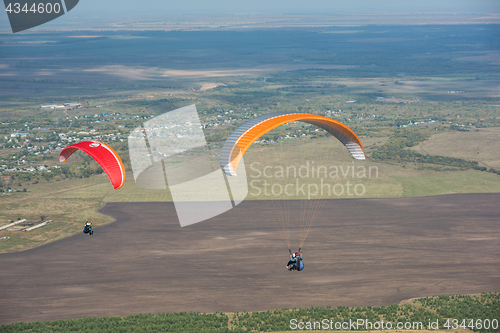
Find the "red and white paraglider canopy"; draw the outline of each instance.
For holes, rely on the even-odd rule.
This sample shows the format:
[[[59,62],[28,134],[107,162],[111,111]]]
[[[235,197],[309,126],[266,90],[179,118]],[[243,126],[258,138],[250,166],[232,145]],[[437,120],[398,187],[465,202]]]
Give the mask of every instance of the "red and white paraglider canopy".
[[[106,144],[98,141],[83,141],[64,148],[60,153],[59,158],[60,162],[65,162],[76,150],[82,150],[94,159],[103,169],[112,183],[114,189],[118,189],[122,187],[125,181],[125,169],[122,160],[113,148]]]

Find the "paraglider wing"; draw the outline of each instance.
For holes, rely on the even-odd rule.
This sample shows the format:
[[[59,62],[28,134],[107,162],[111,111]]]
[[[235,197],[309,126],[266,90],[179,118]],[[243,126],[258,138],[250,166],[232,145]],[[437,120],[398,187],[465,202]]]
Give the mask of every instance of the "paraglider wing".
[[[333,119],[326,117],[312,114],[300,113],[274,113],[260,116],[246,122],[235,130],[227,139],[221,151],[220,164],[223,170],[227,175],[236,176],[236,170],[240,160],[248,148],[260,137],[273,129],[290,122],[297,121],[306,122],[324,129],[341,141],[355,159],[360,160],[364,160],[365,158],[363,146],[355,133],[347,126]]]
[[[83,141],[64,148],[60,153],[59,158],[60,162],[65,162],[76,150],[82,150],[94,159],[103,169],[109,178],[112,184],[114,189],[118,189],[122,187],[125,181],[125,169],[122,161],[118,154],[111,147],[104,143],[97,141]]]

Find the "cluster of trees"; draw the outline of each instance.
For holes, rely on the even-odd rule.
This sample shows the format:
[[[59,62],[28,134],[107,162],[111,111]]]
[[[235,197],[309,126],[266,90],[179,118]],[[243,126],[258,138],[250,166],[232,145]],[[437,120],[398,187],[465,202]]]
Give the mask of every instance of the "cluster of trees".
[[[124,317],[97,317],[29,323],[19,323],[8,325],[0,326],[0,331],[7,333],[14,332],[106,332],[110,333],[117,332],[172,332],[201,333],[211,333],[228,331],[228,319],[227,315],[221,313],[207,314],[180,312],[182,313],[167,313],[154,315],[150,314],[141,314]]]
[[[435,155],[425,155],[415,151],[406,149],[407,148],[412,147],[425,140],[429,137],[429,133],[416,130],[400,130],[395,132],[395,133],[387,143],[373,152],[372,157],[378,160],[392,160],[408,162],[434,164],[452,167],[463,170],[473,169],[481,171],[486,171],[488,170],[485,166],[480,166],[478,162],[458,158]]]
[[[282,92],[275,90],[257,90],[239,89],[237,90],[233,90],[232,93],[219,94],[214,96],[219,100],[224,101],[233,105],[256,105],[260,108],[267,108],[270,104],[274,102],[279,101],[282,96]]]
[[[242,314],[236,313],[230,324],[243,329],[253,331],[286,331],[290,330],[290,320],[295,319],[302,322],[322,322],[325,318],[340,323],[348,322],[350,321],[355,322],[359,319],[363,319],[372,323],[381,321],[394,323],[394,328],[397,322],[419,322],[426,323],[430,320],[435,320],[441,318],[433,312],[407,304],[402,307],[394,304],[389,306],[371,307],[371,306],[351,308],[342,306],[336,308],[326,307],[318,307],[291,309],[269,310],[265,312],[243,313]]]
[[[472,328],[477,332],[498,332],[500,328],[490,325],[495,318],[498,324],[500,309],[500,293],[484,293],[478,296],[458,295],[420,298],[411,304],[374,307],[368,306],[352,308],[341,306],[335,308],[329,307],[318,307],[270,310],[259,312],[239,312],[229,315],[217,312],[213,314],[187,313],[142,314],[124,317],[99,317],[28,323],[22,323],[0,326],[0,332],[66,332],[70,331],[81,332],[160,332],[231,332],[238,333],[251,332],[289,331],[292,318],[304,322],[321,322],[324,318],[338,322],[346,322],[364,319],[374,323],[383,320],[392,322],[394,328],[397,323],[422,322],[424,330],[429,322],[439,321],[439,326],[441,330],[450,318],[460,321],[474,319],[489,320],[490,328]]]
[[[480,295],[447,295],[431,298],[425,298],[421,299],[422,305],[434,310],[441,316],[445,318],[450,318],[457,319],[460,324],[465,318],[467,328],[471,319],[476,320],[481,320],[483,328],[481,329],[477,329],[474,331],[487,332],[496,332],[500,331],[498,324],[495,330],[495,324],[492,323],[493,319],[497,319],[497,323],[500,322],[500,300],[499,293],[483,293]],[[489,320],[489,328],[484,327],[485,325],[485,320]]]
[[[52,168],[50,172],[46,171],[38,172],[10,172],[6,178],[0,178],[0,193],[7,191],[15,186],[20,187],[27,184],[27,183],[36,184],[43,179],[46,181],[54,180],[62,180],[70,178],[88,178],[94,175],[102,174],[103,172],[102,168],[95,164],[85,164],[80,167],[73,166],[71,167],[64,166],[60,168]],[[23,192],[27,192],[27,188],[23,188]]]

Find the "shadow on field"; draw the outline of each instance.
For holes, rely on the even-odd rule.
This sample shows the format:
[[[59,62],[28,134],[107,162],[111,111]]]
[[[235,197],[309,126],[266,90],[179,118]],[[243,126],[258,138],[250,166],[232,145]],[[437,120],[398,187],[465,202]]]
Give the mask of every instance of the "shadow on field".
[[[116,218],[115,223],[95,228],[94,238],[79,234],[32,250],[0,255],[0,323],[86,317],[186,311],[215,312],[248,311],[287,307],[385,305],[414,297],[444,294],[465,294],[500,290],[500,194],[460,194],[429,197],[389,199],[348,199],[328,200],[314,225],[304,246],[305,271],[291,273],[284,268],[289,252],[259,201],[248,201],[220,216],[204,222],[183,228],[179,226],[173,205],[169,203],[109,203],[100,211]]]

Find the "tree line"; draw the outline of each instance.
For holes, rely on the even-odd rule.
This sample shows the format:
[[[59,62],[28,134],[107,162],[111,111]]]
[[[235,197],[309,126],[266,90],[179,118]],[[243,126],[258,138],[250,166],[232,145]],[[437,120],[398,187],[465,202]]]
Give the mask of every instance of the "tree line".
[[[406,149],[414,146],[426,140],[430,137],[430,133],[416,130],[397,130],[386,144],[376,149],[372,154],[372,156],[375,160],[386,161],[409,162],[427,164],[432,164],[451,167],[461,170],[467,170],[471,169],[475,170],[492,172],[500,175],[500,171],[482,166],[478,162],[459,158],[436,155],[426,155],[413,150]]]
[[[410,303],[402,305],[350,307],[342,306],[334,307],[286,308],[255,312],[216,313],[210,314],[191,312],[152,314],[140,314],[123,317],[96,317],[28,323],[19,323],[0,326],[1,333],[21,332],[161,332],[198,332],[202,333],[221,332],[232,332],[236,333],[251,332],[261,332],[290,331],[290,321],[294,319],[304,322],[320,322],[326,318],[335,322],[347,322],[362,319],[372,322],[392,322],[395,328],[396,323],[417,322],[422,322],[425,330],[428,322],[438,321],[441,330],[451,318],[457,320],[458,324],[465,323],[466,327],[476,332],[499,332],[498,323],[500,319],[500,293],[483,293],[479,295],[447,295],[417,299]],[[477,321],[478,319],[482,321],[481,325],[470,327],[471,320]],[[486,328],[483,323],[490,325]]]

